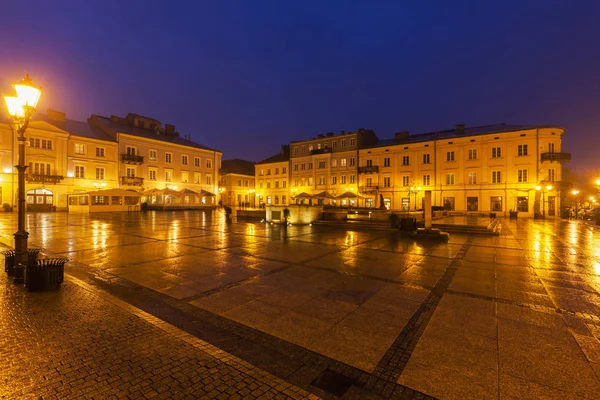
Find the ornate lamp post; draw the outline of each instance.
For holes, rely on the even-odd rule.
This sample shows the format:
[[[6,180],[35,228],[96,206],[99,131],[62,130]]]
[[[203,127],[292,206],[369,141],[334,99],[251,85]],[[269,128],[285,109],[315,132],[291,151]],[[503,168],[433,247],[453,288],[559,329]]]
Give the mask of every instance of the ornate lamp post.
[[[12,128],[17,131],[18,151],[18,165],[14,166],[18,169],[18,231],[14,234],[16,255],[15,264],[15,274],[14,283],[24,283],[24,269],[27,265],[28,257],[27,249],[28,233],[25,229],[26,208],[25,189],[25,172],[27,167],[25,157],[25,132],[27,128],[31,117],[34,112],[41,94],[41,88],[35,87],[28,74],[22,81],[13,85],[16,95],[10,96],[4,96],[8,111],[13,123]]]
[[[575,189],[573,189],[572,192],[575,205],[575,219],[578,219],[578,198],[579,190]]]
[[[255,208],[255,197],[254,192],[255,194],[255,189],[250,189],[246,192],[248,192],[248,196],[252,203],[252,208]]]
[[[411,186],[408,191],[409,193],[409,202],[410,200],[410,196],[414,194],[414,209],[416,212],[416,201],[418,192],[421,190],[421,187],[417,187]],[[410,210],[410,205],[409,208]]]

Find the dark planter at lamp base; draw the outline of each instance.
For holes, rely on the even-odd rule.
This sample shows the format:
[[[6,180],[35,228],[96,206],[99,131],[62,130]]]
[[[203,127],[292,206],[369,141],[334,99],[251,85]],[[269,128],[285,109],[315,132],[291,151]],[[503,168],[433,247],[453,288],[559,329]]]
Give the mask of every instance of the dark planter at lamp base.
[[[39,260],[36,265],[28,265],[25,276],[25,285],[29,291],[37,291],[54,290],[58,289],[64,280],[64,264],[69,261],[67,258],[51,258]]]
[[[518,215],[518,212],[516,211],[509,211],[509,219],[517,219]]]

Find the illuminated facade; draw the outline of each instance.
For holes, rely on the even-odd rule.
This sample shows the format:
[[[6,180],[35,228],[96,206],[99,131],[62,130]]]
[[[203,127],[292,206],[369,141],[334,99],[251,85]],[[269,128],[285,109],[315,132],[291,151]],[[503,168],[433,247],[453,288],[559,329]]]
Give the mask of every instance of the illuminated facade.
[[[303,193],[314,195],[325,192],[332,196],[339,196],[346,192],[358,192],[359,180],[358,182],[359,149],[374,145],[377,141],[377,137],[372,130],[360,129],[356,132],[342,132],[337,135],[333,133],[321,134],[309,140],[292,142],[290,146],[291,152],[290,164],[291,194],[294,202],[314,203],[325,202],[326,199],[316,200],[311,199],[307,200],[296,198]],[[350,203],[354,203],[355,199],[349,199]]]
[[[124,118],[114,117],[109,118],[93,115],[85,122],[70,120],[61,112],[49,110],[46,115],[36,114],[28,127],[26,136],[29,144],[26,149],[26,159],[29,167],[26,172],[26,186],[28,211],[40,211],[63,210],[67,208],[68,195],[102,189],[118,188],[131,189],[141,192],[156,188],[188,189],[200,194],[209,206],[216,202],[214,195],[217,191],[222,153],[193,142],[187,138],[181,138],[172,125],[162,126],[159,121],[131,114]],[[8,123],[0,123],[0,161],[2,165],[0,187],[0,202],[14,208],[16,204],[17,181],[13,165],[17,165],[16,138]]]
[[[223,160],[220,172],[219,190],[220,194],[219,198],[222,205],[226,206],[249,207],[255,207],[257,203],[255,197],[255,170],[254,163],[249,161],[238,159],[232,159],[228,160]]]
[[[373,146],[359,150],[360,164],[358,168],[359,178],[359,191],[367,204],[376,207],[384,206],[394,210],[421,209],[425,189],[432,191],[432,205],[443,206],[446,210],[469,213],[497,213],[508,215],[508,211],[519,211],[520,215],[532,216],[537,215],[558,216],[560,207],[560,192],[567,187],[562,180],[562,162],[570,160],[570,154],[561,152],[561,145],[564,129],[550,126],[523,126],[499,124],[487,126],[467,128],[463,125],[457,125],[455,129],[410,136],[407,132],[398,133],[393,139],[379,141]]]
[[[291,194],[293,194],[290,187],[290,147],[286,145],[282,145],[279,153],[259,162],[255,164],[256,195],[256,205],[264,204],[269,205],[287,205],[291,203]]]

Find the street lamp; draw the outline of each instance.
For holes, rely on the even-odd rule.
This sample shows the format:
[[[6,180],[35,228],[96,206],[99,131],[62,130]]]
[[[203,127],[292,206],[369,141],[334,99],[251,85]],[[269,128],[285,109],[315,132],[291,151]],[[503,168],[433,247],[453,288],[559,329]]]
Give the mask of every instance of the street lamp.
[[[578,219],[578,198],[579,190],[575,189],[573,189],[572,192],[574,198],[575,208],[575,219]]]
[[[416,212],[417,208],[416,210],[417,198],[417,194],[421,189],[421,187],[417,187],[411,186],[408,191],[409,193],[409,202],[410,200],[410,195],[414,194],[414,208]],[[410,207],[409,208],[410,210]]]
[[[15,242],[15,274],[14,283],[24,283],[24,270],[28,261],[28,233],[25,229],[26,208],[25,189],[25,173],[27,166],[25,160],[25,132],[36,107],[41,94],[41,88],[35,86],[27,74],[22,81],[13,85],[16,95],[10,96],[4,96],[8,111],[13,123],[11,128],[17,130],[18,152],[18,165],[14,166],[18,169],[18,231],[14,234]]]
[[[255,208],[255,199],[254,192],[255,194],[255,189],[250,189],[248,190],[249,198],[253,199],[252,200],[252,208]]]

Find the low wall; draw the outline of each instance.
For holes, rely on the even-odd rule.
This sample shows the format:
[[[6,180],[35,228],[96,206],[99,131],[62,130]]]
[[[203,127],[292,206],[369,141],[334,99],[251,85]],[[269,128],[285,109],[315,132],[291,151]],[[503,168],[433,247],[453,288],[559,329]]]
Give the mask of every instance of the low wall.
[[[266,219],[266,210],[249,210],[240,209],[236,210],[236,216],[239,218],[249,218]]]
[[[292,224],[309,224],[320,219],[323,211],[323,206],[296,205],[290,205],[286,206],[266,206],[266,222],[275,222],[280,223],[283,219],[283,211],[286,207],[290,212],[288,222]]]

